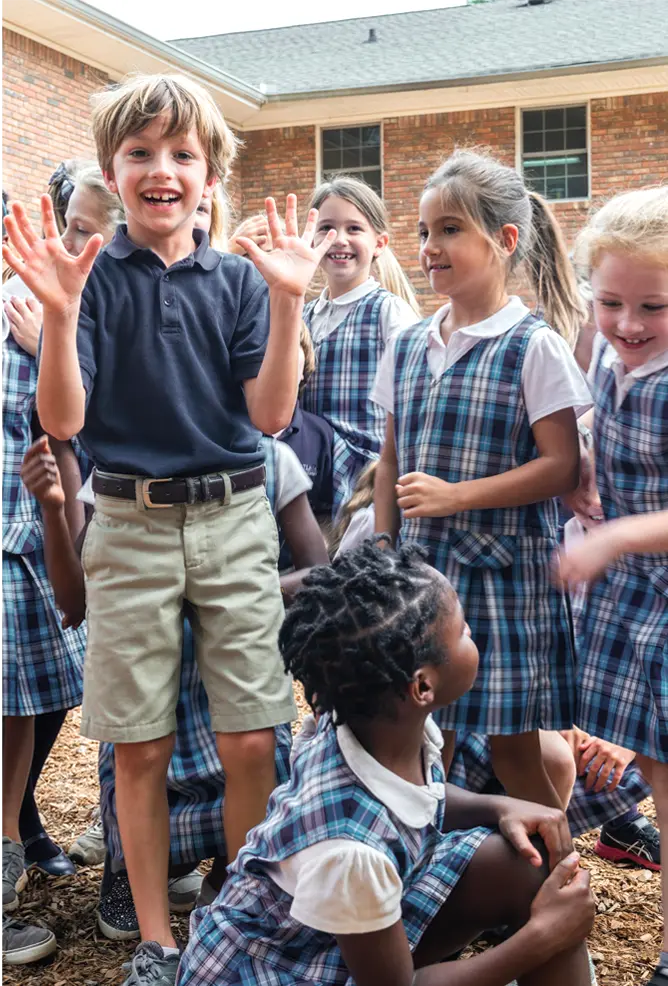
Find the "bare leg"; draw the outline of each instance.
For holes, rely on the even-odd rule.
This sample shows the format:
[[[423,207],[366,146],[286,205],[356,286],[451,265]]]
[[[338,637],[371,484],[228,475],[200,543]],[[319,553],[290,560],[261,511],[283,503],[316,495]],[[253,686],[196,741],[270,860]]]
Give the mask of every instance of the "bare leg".
[[[228,733],[216,733],[216,739],[219,756],[225,772],[226,782],[224,809],[224,828],[229,860],[233,861],[246,841],[247,833],[265,818],[268,799],[276,785],[274,729],[264,729],[250,732]]]
[[[547,773],[560,801],[560,807],[565,811],[569,803],[577,775],[575,761],[570,745],[557,731],[541,731],[539,733],[542,758]]]
[[[547,876],[547,866],[537,869],[521,859],[501,835],[491,835],[482,845],[473,858],[464,875],[425,933],[414,954],[415,969],[435,964],[467,945],[486,929],[507,925],[517,929],[528,921],[532,901]],[[590,976],[585,942],[579,946],[561,953],[518,980],[521,986],[590,986]]]
[[[19,827],[19,816],[31,768],[34,744],[34,717],[3,716],[3,835],[17,842],[21,842]]]
[[[637,762],[646,778],[652,787],[652,791],[657,817],[658,826],[661,832],[662,852],[662,859],[664,842],[668,844],[668,828],[668,763],[658,762],[640,754],[637,757]],[[662,905],[664,925],[662,951],[668,951],[668,922],[666,922],[666,911],[668,907],[668,866],[664,865],[661,872],[662,898]]]
[[[495,775],[509,796],[557,808],[562,808],[561,800],[549,776],[542,758],[541,744],[538,729],[530,732],[508,736],[494,735],[489,736],[492,765]]]
[[[175,739],[171,735],[153,741],[115,745],[116,794],[118,823],[128,875],[136,910],[142,940],[155,941],[166,947],[175,947],[170,924],[168,897],[169,835],[169,817],[166,782],[167,771]]]

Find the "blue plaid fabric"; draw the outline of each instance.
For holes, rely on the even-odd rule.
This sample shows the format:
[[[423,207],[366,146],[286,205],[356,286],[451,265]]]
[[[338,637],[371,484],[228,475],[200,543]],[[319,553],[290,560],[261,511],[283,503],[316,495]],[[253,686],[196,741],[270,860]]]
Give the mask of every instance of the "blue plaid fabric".
[[[441,833],[446,802],[439,802],[435,824],[414,830],[399,820],[362,785],[343,758],[331,720],[325,715],[312,738],[300,744],[293,759],[291,779],[272,794],[266,819],[249,834],[249,841],[238,856],[220,896],[212,906],[195,913],[191,938],[179,968],[179,985],[224,983],[228,986],[295,986],[299,984],[353,984],[334,936],[299,924],[290,914],[292,898],[269,878],[265,866],[285,859],[310,846],[329,839],[344,838],[370,845],[386,855],[399,873],[405,890],[402,902],[403,922],[411,949],[415,948],[490,830],[481,828],[463,832]],[[434,768],[433,781],[443,781],[439,765]]]
[[[30,495],[20,479],[20,471],[23,459],[33,440],[32,429],[32,419],[35,409],[37,374],[36,361],[18,345],[11,334],[3,342],[2,368],[3,372],[2,403],[3,413],[3,466],[2,499],[3,550],[15,554],[23,554],[31,552],[42,545],[43,533],[39,506],[35,498]]]
[[[577,777],[567,812],[567,816],[572,836],[577,837],[619,817],[650,795],[651,789],[636,765],[632,763],[627,768],[617,788],[612,792],[604,791],[597,793],[586,791],[584,779]],[[458,732],[455,753],[448,777],[450,783],[475,793],[488,793],[501,794],[505,793],[495,776],[492,768],[488,737],[478,734],[460,732]]]
[[[533,730],[570,728],[573,722],[574,668],[570,612],[566,595],[551,584],[551,557],[557,545],[558,511],[553,500],[528,506],[504,509],[466,511],[449,518],[402,519],[401,542],[418,542],[428,549],[430,563],[449,578],[458,593],[481,656],[477,679],[469,693],[434,716],[440,727],[489,734],[513,734]],[[531,461],[538,455],[522,392],[522,367],[530,336],[543,323],[530,315],[504,335],[479,342],[436,381],[430,373],[427,358],[428,320],[396,336],[394,407],[399,474],[420,471],[452,483],[495,475]]]
[[[369,400],[369,396],[385,346],[381,331],[380,321],[381,307],[389,292],[379,287],[362,298],[354,309],[337,328],[315,345],[316,371],[305,386],[301,401],[303,409],[326,419],[335,431],[333,454],[333,517],[351,497],[358,474],[371,461],[379,457],[385,435],[386,412]],[[309,328],[316,301],[305,306],[304,321]]]
[[[577,722],[587,731],[662,762],[668,762],[668,554],[625,555],[606,570],[604,576],[590,587],[587,601],[576,621],[578,660],[578,693]],[[596,407],[594,425],[597,483],[606,518],[668,509],[668,368],[635,381],[618,410],[615,406],[615,373],[602,362],[608,343],[601,347],[594,380]]]
[[[226,855],[226,847],[222,823],[225,788],[225,775],[219,759],[210,720],[207,696],[197,667],[191,623],[186,617],[184,624],[179,698],[176,710],[177,722],[174,751],[168,769],[167,784],[170,825],[170,856],[173,863],[197,863],[201,860]],[[112,744],[101,743],[99,751],[99,774],[101,794],[101,811],[107,848],[113,858],[120,860],[123,856],[116,812],[114,748]],[[286,723],[275,728],[277,782],[282,784],[289,776],[289,760],[292,740],[290,724]],[[266,454],[267,495],[275,512],[275,439],[262,439]]]
[[[37,546],[30,553],[14,554],[3,551],[2,599],[3,715],[30,716],[77,707],[82,702],[85,630],[81,628],[64,630],[47,575],[43,549]]]

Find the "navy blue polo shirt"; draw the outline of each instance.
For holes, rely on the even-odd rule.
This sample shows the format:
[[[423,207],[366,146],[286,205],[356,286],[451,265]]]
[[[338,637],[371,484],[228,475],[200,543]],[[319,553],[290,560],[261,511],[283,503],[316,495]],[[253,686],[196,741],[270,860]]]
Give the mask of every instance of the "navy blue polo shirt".
[[[87,400],[85,424],[79,437],[97,467],[104,471],[160,477],[189,476],[248,468],[263,461],[259,433],[250,422],[241,381],[257,377],[265,352],[269,323],[268,289],[266,283],[249,260],[211,250],[205,232],[194,230],[195,252],[168,268],[151,250],[138,247],[128,237],[124,225],[97,258],[83,292],[77,335],[78,356]]]
[[[334,433],[332,427],[325,419],[303,409],[297,404],[290,426],[280,435],[280,440],[289,445],[297,456],[304,470],[314,485],[308,494],[308,498],[314,513],[319,519],[331,519],[333,500],[333,447]]]

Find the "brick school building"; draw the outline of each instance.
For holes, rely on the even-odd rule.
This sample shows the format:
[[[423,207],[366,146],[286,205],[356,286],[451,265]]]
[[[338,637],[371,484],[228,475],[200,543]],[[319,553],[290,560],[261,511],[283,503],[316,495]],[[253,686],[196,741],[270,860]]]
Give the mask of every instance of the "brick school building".
[[[552,201],[569,237],[575,234],[593,203],[620,190],[666,180],[668,156],[668,52],[664,0],[494,0],[435,10],[161,42],[77,0],[5,0],[3,7],[3,185],[11,196],[35,202],[60,160],[94,154],[88,127],[88,95],[132,71],[187,72],[206,85],[244,142],[230,191],[239,219],[260,210],[267,193],[280,198],[294,190],[304,208],[315,182],[338,171],[358,174],[383,193],[392,221],[392,245],[429,312],[435,307],[417,266],[417,203],[424,180],[454,145],[485,144],[506,162],[516,165],[536,189]]]

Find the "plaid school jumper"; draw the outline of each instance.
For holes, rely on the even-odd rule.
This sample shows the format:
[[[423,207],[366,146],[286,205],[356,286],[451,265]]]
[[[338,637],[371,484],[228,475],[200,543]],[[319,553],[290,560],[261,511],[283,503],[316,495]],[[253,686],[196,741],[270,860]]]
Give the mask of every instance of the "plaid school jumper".
[[[303,409],[326,419],[334,429],[333,458],[333,518],[352,495],[358,475],[366,465],[379,457],[385,436],[386,412],[368,399],[385,346],[381,332],[380,319],[381,309],[388,292],[380,287],[365,295],[337,328],[315,344],[316,370],[304,389],[301,401]],[[309,329],[316,300],[305,306],[303,318]]]
[[[614,562],[590,588],[587,603],[577,620],[578,682],[577,722],[584,730],[662,762],[668,762],[668,552],[643,555],[626,555]],[[595,415],[594,426],[597,482],[605,519],[668,509],[668,368],[635,381],[618,410],[615,405],[616,383],[613,369],[604,367],[603,358],[609,343],[602,345],[594,376]]]
[[[167,782],[170,828],[170,859],[173,864],[194,863],[216,856],[226,856],[226,847],[222,819],[225,790],[225,775],[219,759],[214,735],[211,728],[207,696],[196,663],[194,642],[190,618],[184,618],[182,658],[174,751],[168,769]],[[113,858],[120,860],[123,856],[116,812],[114,748],[112,744],[101,742],[99,753],[99,775],[101,795],[101,811],[107,848]],[[290,767],[291,732],[290,723],[275,726],[277,783],[282,783],[288,778]],[[263,440],[266,452],[267,496],[275,511],[275,456],[272,452],[272,440]]]
[[[408,827],[366,789],[344,760],[330,716],[323,716],[312,739],[300,743],[292,764],[291,779],[272,793],[265,821],[253,829],[232,868],[222,892],[211,907],[197,911],[192,922],[192,935],[180,966],[177,981],[180,986],[223,983],[227,986],[291,986],[353,984],[333,935],[304,926],[290,915],[292,898],[267,876],[266,865],[279,862],[310,846],[329,839],[343,838],[367,844],[384,853],[396,868],[403,882],[402,917],[410,947],[413,951],[491,829],[481,828],[444,834],[442,829],[446,800],[439,803],[434,823],[419,829]],[[433,782],[443,781],[440,765],[433,767]]]
[[[573,722],[574,680],[572,635],[568,598],[551,583],[551,557],[557,546],[558,515],[555,500],[520,507],[466,511],[447,518],[402,518],[400,541],[419,543],[428,549],[430,562],[450,580],[458,594],[480,654],[479,674],[470,692],[433,717],[441,728],[492,734],[515,734],[536,729],[569,729]],[[522,389],[522,366],[531,334],[544,323],[530,315],[503,335],[478,342],[436,381],[430,373],[427,358],[428,320],[397,335],[394,389],[394,415],[399,474],[420,471],[452,483],[497,475],[535,459],[538,453],[526,411]]]
[[[3,715],[30,716],[76,707],[81,703],[86,630],[76,629],[61,630],[61,619],[47,575],[43,547],[43,527],[38,503],[28,492],[20,478],[21,463],[33,439],[32,420],[35,409],[37,373],[35,359],[24,351],[10,335],[3,343],[3,519]]]

